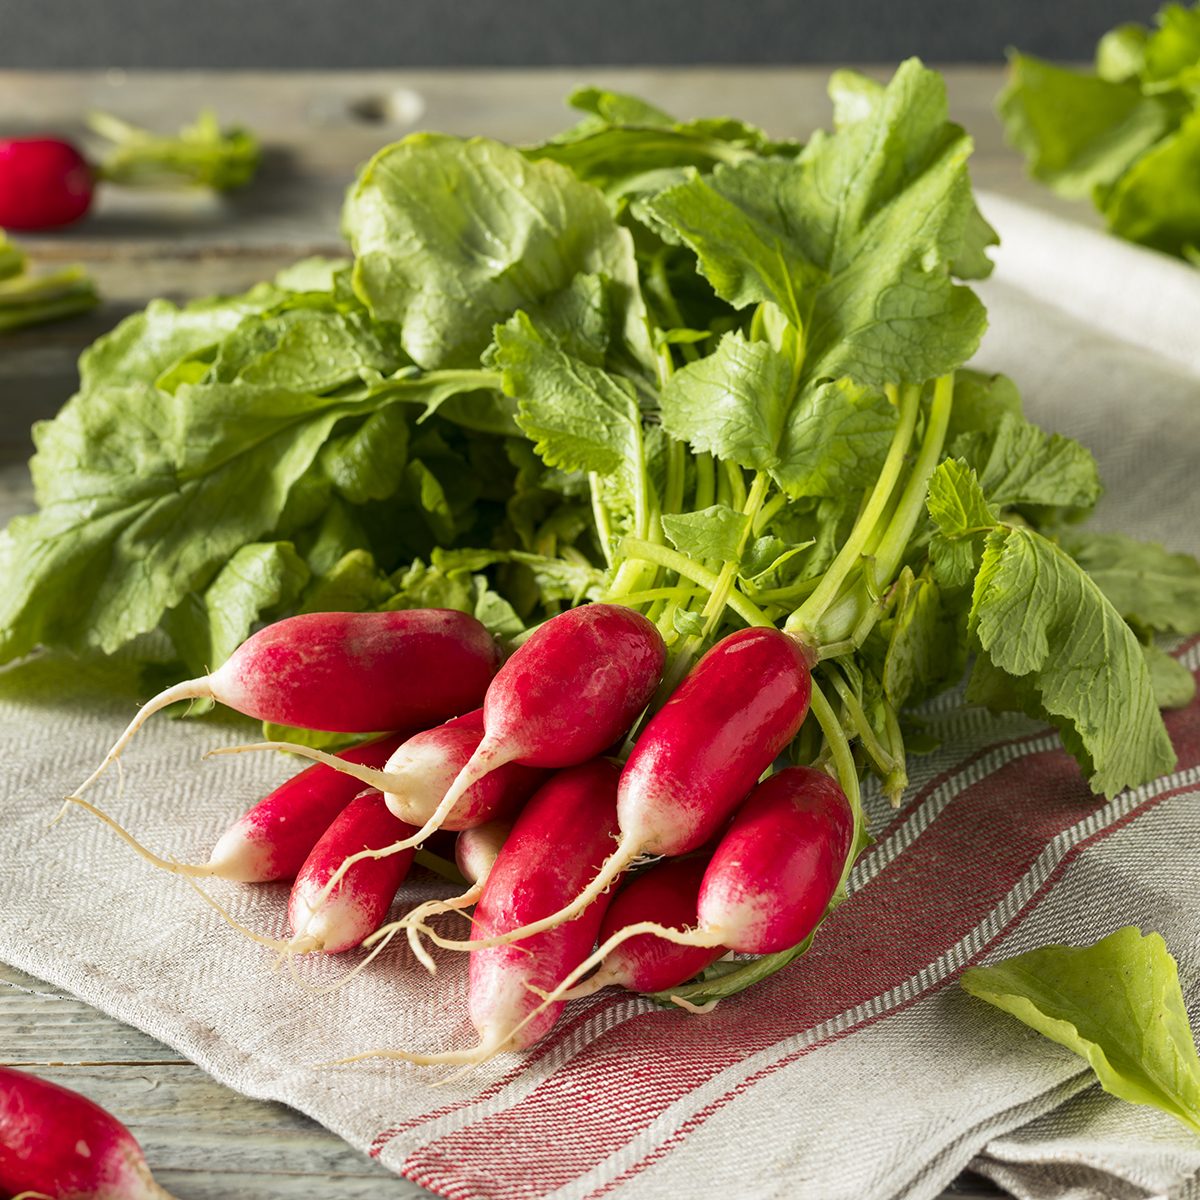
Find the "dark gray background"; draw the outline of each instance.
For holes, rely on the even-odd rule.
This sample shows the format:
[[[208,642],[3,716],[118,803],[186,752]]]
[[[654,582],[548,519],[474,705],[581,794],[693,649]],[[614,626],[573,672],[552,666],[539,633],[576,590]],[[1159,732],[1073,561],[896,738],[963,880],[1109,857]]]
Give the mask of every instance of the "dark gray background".
[[[1088,59],[1099,34],[1120,21],[1150,19],[1158,0],[843,0],[839,3],[807,0],[0,0],[0,68],[144,67],[317,68],[528,65],[855,62],[892,61],[914,53],[934,62],[990,62],[1001,58],[1007,46],[1059,59]]]

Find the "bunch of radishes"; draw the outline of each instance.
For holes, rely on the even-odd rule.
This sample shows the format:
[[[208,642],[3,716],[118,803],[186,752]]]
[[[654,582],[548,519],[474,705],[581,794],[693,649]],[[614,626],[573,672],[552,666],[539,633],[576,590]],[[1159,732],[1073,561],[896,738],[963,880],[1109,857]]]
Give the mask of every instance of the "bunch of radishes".
[[[567,611],[539,626],[499,669],[499,649],[475,618],[451,610],[310,614],[281,621],[255,634],[213,675],[171,687],[143,708],[80,792],[97,778],[151,713],[182,698],[206,696],[259,720],[333,731],[401,730],[337,755],[283,743],[262,743],[319,760],[256,805],[225,832],[205,865],[167,868],[249,882],[295,878],[289,904],[290,951],[337,953],[405,929],[416,947],[423,935],[446,947],[471,950],[470,1013],[481,1039],[475,1051],[422,1056],[400,1051],[371,1051],[421,1062],[471,1062],[534,1043],[555,1023],[565,993],[596,963],[604,964],[585,990],[614,983],[639,992],[669,992],[729,952],[768,955],[802,944],[822,920],[846,871],[859,820],[841,787],[821,770],[791,766],[759,782],[806,720],[812,687],[808,657],[799,642],[775,628],[745,628],[716,643],[657,711],[647,713],[666,665],[666,648],[654,624],[630,608],[597,602]],[[422,906],[392,926],[380,929],[418,846],[438,829],[458,831],[458,862],[472,888],[461,897]],[[428,928],[433,915],[475,903],[471,940],[453,942]]]

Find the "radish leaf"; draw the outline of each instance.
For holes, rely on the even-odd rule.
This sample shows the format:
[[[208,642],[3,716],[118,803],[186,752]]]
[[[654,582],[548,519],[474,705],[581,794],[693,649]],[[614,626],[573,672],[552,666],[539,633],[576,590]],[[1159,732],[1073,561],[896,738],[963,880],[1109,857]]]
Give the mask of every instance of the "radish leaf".
[[[1088,1061],[1104,1090],[1118,1098],[1158,1108],[1200,1134],[1200,1061],[1192,1035],[1176,964],[1160,935],[1125,926],[1090,947],[1047,946],[990,966],[970,968],[962,974],[961,985],[968,993],[998,1007]]]

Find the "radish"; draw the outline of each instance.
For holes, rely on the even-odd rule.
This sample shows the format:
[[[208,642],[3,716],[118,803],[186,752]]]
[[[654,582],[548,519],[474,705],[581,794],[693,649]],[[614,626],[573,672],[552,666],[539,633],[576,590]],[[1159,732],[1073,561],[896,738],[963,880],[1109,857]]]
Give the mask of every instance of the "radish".
[[[576,916],[641,855],[680,856],[698,848],[710,839],[798,731],[807,713],[812,688],[809,663],[799,642],[772,627],[752,627],[728,635],[705,654],[660,711],[647,724],[622,771],[619,800],[620,838],[610,859],[588,887],[560,911],[487,942],[491,945],[512,942],[540,933]],[[478,949],[472,944],[429,934],[438,945],[456,949]]]
[[[396,749],[381,768],[393,780],[384,796],[394,816],[407,823],[419,827],[436,812],[451,785],[477,749],[484,736],[483,709],[476,709],[471,713],[413,736]],[[512,762],[499,767],[476,781],[462,793],[455,807],[445,815],[440,827],[454,832],[470,829],[491,820],[513,815],[517,807],[546,779],[546,771]]]
[[[854,820],[850,804],[838,783],[819,769],[792,766],[777,773],[755,788],[720,840],[702,878],[697,901],[695,930],[684,932],[656,921],[643,920],[618,929],[544,997],[543,1003],[551,1008],[578,993],[571,990],[584,975],[627,943],[639,943],[646,934],[686,947],[726,948],[740,953],[771,954],[799,945],[816,929],[836,892],[854,839]]]
[[[495,820],[461,831],[456,839],[455,856],[459,870],[470,886],[459,895],[448,899],[433,899],[420,904],[401,919],[384,926],[364,940],[364,946],[386,943],[401,929],[406,930],[410,947],[414,955],[431,974],[436,972],[436,965],[421,942],[420,935],[426,921],[445,912],[462,911],[477,902],[490,871],[512,827],[510,821]]]
[[[30,1074],[7,1067],[0,1067],[0,1195],[43,1195],[59,1200],[171,1200],[170,1194],[153,1180],[141,1149],[129,1130],[116,1118],[80,1094]]]
[[[510,763],[542,768],[562,768],[585,762],[611,747],[630,727],[653,695],[665,662],[665,646],[655,626],[637,612],[621,606],[595,603],[567,611],[542,624],[501,668],[488,687],[483,706],[484,736],[440,801],[411,839],[396,846],[419,845],[443,825],[467,792],[490,773]],[[259,749],[284,749],[336,768],[385,793],[403,794],[405,775],[388,770],[378,771],[343,763],[322,752],[289,743],[262,743],[214,753]]]
[[[617,830],[616,803],[618,769],[606,760],[600,759],[556,773],[530,800],[513,827],[488,876],[474,914],[475,930],[481,937],[521,925],[553,911],[586,884],[607,857]],[[603,896],[575,920],[519,946],[485,948],[470,957],[468,1010],[481,1040],[470,1050],[423,1054],[381,1049],[365,1052],[344,1061],[383,1056],[421,1064],[479,1063],[506,1049],[522,1049],[534,1043],[552,1027],[563,1006],[539,1003],[538,993],[557,982],[589,953],[608,901]]]
[[[92,168],[78,150],[68,142],[53,138],[0,138],[0,227],[18,230],[33,230],[63,226],[79,219],[89,210],[94,190],[95,176]]]
[[[351,853],[325,883],[328,894],[357,863],[369,858],[379,859],[414,848],[425,838],[424,830],[415,834],[413,827],[429,821],[438,811],[445,794],[483,739],[483,710],[478,710],[412,737],[399,746],[380,771],[367,768],[367,778],[387,779],[390,790],[384,796],[390,811],[404,824],[405,836],[395,842]],[[456,806],[442,817],[441,827],[451,830],[465,830],[493,819],[512,815],[545,778],[546,771],[508,762],[472,783],[461,795]],[[322,764],[345,762],[344,756],[329,756],[321,752],[311,752]],[[291,748],[291,743],[261,743],[242,749]],[[362,784],[351,775],[342,775],[357,788]]]
[[[422,727],[478,706],[498,664],[499,650],[483,625],[470,615],[453,610],[427,609],[366,613],[310,613],[281,620],[251,635],[215,673],[173,685],[146,703],[76,795],[87,789],[116,758],[150,715],[177,701],[208,697],[249,717],[281,724],[338,732],[366,732]],[[327,756],[318,761],[339,762]]]
[[[327,885],[349,855],[391,844],[410,829],[397,821],[380,793],[370,790],[352,800],[314,846],[297,875],[287,904],[292,940],[285,948],[292,953],[321,952],[334,955],[358,945],[381,925],[416,852],[411,850],[358,862],[330,889]]]
[[[710,861],[705,856],[664,861],[637,875],[616,894],[603,919],[597,936],[603,944],[627,927],[651,921],[682,931],[697,925],[698,892]],[[723,946],[690,946],[671,943],[647,933],[620,943],[604,961],[599,971],[561,999],[567,1000],[589,995],[609,985],[640,993],[661,992],[680,985],[694,977],[727,952]]]

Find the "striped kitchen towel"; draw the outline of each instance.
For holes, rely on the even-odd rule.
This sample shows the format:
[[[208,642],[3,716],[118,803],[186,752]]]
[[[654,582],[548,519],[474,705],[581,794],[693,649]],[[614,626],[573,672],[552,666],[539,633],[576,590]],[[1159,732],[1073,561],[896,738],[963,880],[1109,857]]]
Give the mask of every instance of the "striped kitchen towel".
[[[463,957],[446,955],[433,981],[400,949],[321,1000],[307,994],[197,899],[183,880],[155,872],[81,812],[48,830],[55,799],[80,780],[131,709],[137,683],[119,664],[81,668],[43,657],[0,674],[0,726],[6,730],[0,835],[0,957],[165,1040],[235,1089],[299,1107],[396,1171],[455,1200],[675,1199],[693,1192],[813,1200],[932,1198],[969,1164],[1018,1196],[1049,1200],[1183,1196],[1200,1166],[1200,1141],[1156,1112],[1126,1106],[1098,1092],[1078,1059],[956,987],[961,970],[1051,942],[1090,942],[1127,923],[1161,932],[1177,957],[1189,1002],[1200,1002],[1200,708],[1167,715],[1180,762],[1172,775],[1103,804],[1090,794],[1052,732],[1022,717],[993,717],[945,696],[927,711],[943,748],[913,762],[912,784],[898,812],[869,796],[875,842],[854,872],[851,895],[800,962],[705,1016],[687,1016],[614,991],[577,1002],[534,1052],[504,1056],[444,1088],[430,1088],[440,1071],[377,1061],[330,1069],[319,1062],[375,1046],[431,1049],[474,1044],[464,1005]],[[993,324],[979,363],[1015,376],[1038,422],[1081,439],[1097,453],[1108,490],[1097,523],[1200,551],[1200,273],[993,197],[986,209],[1005,237],[996,278],[983,287]],[[202,856],[229,819],[293,768],[257,755],[199,764],[202,749],[245,738],[245,726],[155,721],[127,757],[124,784],[96,797],[156,849],[190,861]],[[284,888],[211,885],[239,921],[269,933],[282,933]],[[309,984],[334,982],[345,962],[304,963]],[[1200,638],[1172,650],[1192,671],[1200,671]],[[407,887],[406,904],[438,890],[432,880]]]

